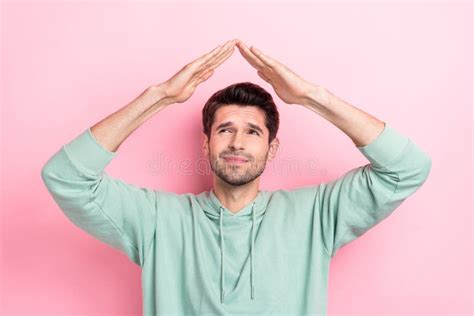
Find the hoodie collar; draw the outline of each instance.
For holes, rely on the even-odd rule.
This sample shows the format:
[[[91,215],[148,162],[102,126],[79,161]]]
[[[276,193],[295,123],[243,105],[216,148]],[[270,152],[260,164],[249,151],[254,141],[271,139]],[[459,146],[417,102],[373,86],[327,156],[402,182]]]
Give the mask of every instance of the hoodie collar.
[[[264,199],[264,191],[259,190],[256,197],[237,212],[234,213],[225,207],[218,198],[213,189],[209,190],[209,199],[213,209],[217,211],[216,215],[219,215],[220,208],[224,209],[223,210],[224,216],[239,217],[245,218],[251,220],[252,218],[252,207],[258,215],[264,215],[262,214],[265,210]]]

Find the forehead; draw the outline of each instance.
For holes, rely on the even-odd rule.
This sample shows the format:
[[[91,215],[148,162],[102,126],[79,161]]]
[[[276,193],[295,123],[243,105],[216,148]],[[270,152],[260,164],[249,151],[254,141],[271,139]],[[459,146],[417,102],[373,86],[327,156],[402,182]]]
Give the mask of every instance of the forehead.
[[[244,123],[243,124],[249,123],[253,123],[265,128],[265,112],[261,109],[255,106],[248,106],[228,105],[220,107],[215,113],[214,116],[214,125],[216,126],[221,123],[227,121],[232,121],[236,124]]]

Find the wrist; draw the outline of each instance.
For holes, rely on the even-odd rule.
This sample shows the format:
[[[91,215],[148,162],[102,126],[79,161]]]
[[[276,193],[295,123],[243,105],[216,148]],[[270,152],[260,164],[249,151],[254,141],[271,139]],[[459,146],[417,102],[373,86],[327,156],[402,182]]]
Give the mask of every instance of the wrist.
[[[330,105],[330,101],[331,93],[325,88],[321,86],[313,85],[308,91],[305,98],[305,102],[304,106],[314,108],[328,107]]]
[[[165,91],[164,86],[161,84],[157,85],[151,86],[147,88],[144,94],[144,96],[148,101],[149,104],[152,104],[153,107],[159,106],[159,107],[168,105],[174,103],[167,95]]]

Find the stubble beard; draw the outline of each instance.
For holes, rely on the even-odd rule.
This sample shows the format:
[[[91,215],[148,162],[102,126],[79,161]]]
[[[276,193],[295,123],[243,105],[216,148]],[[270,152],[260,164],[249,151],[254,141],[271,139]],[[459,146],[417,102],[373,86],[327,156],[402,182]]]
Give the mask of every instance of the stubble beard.
[[[224,159],[215,158],[211,160],[210,153],[208,158],[210,162],[211,168],[215,175],[220,178],[224,182],[233,186],[239,186],[244,185],[254,180],[260,176],[265,169],[267,159],[268,155],[268,151],[263,159],[252,159],[242,164],[234,164],[226,162]]]

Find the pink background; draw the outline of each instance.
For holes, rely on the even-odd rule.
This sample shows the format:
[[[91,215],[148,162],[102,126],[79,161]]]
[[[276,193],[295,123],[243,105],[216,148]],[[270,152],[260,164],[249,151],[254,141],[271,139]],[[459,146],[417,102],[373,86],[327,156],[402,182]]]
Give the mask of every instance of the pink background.
[[[40,172],[47,159],[63,145],[104,117],[128,103],[148,86],[163,82],[186,64],[229,39],[238,38],[285,64],[310,82],[324,86],[346,101],[383,120],[412,139],[431,155],[433,162],[431,174],[425,185],[383,222],[341,250],[332,261],[330,273],[328,315],[472,315],[472,194],[471,5],[467,2],[405,2],[376,4],[372,2],[302,3],[199,3],[103,2],[8,2],[2,6],[2,138],[1,315],[140,315],[142,311],[140,269],[119,252],[79,230],[62,214],[41,181]],[[266,190],[289,188],[332,180],[350,169],[368,163],[347,136],[327,121],[301,106],[285,104],[237,51],[203,84],[187,102],[169,107],[149,120],[123,143],[116,158],[107,168],[108,173],[136,185],[168,191],[198,193],[211,187],[210,175],[202,175],[191,166],[179,169],[177,163],[201,159],[201,108],[213,92],[235,82],[250,81],[261,85],[273,95],[281,114],[280,138],[281,148],[278,158],[267,166],[260,186]],[[283,168],[288,161],[298,164],[297,172]],[[303,168],[314,162],[312,171]]]

